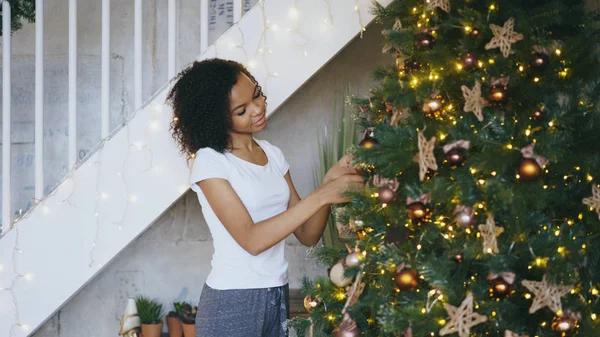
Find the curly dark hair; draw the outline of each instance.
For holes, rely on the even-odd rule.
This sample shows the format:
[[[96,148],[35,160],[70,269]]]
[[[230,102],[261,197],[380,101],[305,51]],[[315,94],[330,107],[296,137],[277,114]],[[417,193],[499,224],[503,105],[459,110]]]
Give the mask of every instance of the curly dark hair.
[[[169,92],[166,101],[172,106],[174,115],[170,126],[170,130],[182,153],[189,157],[196,153],[199,149],[207,147],[211,148],[218,152],[223,153],[230,144],[230,131],[232,127],[232,117],[229,110],[230,102],[230,92],[238,80],[238,76],[242,73],[248,76],[253,82],[257,83],[253,75],[241,64],[235,61],[213,58],[195,62],[180,72],[175,78],[176,82]],[[267,100],[260,90],[261,94]]]

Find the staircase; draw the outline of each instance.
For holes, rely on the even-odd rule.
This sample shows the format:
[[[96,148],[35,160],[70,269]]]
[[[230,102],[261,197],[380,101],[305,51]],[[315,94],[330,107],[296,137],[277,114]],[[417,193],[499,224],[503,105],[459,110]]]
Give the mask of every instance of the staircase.
[[[70,158],[73,168],[47,195],[38,197],[35,205],[22,214],[9,227],[5,202],[7,195],[3,193],[3,235],[0,239],[0,336],[29,336],[88,282],[127,245],[137,237],[188,190],[188,163],[180,156],[168,130],[172,113],[163,103],[169,87],[167,82],[150,100],[141,105],[140,95],[136,94],[136,111],[128,122],[113,130],[108,130],[108,121],[102,121],[102,141],[85,159],[77,162]],[[234,0],[234,24],[209,47],[204,33],[202,52],[198,59],[217,57],[237,60],[247,65],[263,87],[269,99],[267,116],[272,115],[289,97],[374,19],[370,12],[371,0],[262,0],[242,16],[242,0]],[[202,27],[207,28],[210,0],[202,0]],[[4,33],[4,56],[11,51]],[[169,74],[174,76],[176,63],[169,61]],[[3,111],[10,110],[10,100],[5,97]],[[103,97],[101,111],[106,111],[109,107]],[[382,5],[388,5],[392,0],[377,0]],[[3,169],[3,176],[10,173],[10,169]],[[169,0],[169,6],[175,6],[175,0]],[[5,62],[4,73],[11,63]],[[170,43],[169,59],[174,45]],[[4,2],[3,13],[9,7]]]

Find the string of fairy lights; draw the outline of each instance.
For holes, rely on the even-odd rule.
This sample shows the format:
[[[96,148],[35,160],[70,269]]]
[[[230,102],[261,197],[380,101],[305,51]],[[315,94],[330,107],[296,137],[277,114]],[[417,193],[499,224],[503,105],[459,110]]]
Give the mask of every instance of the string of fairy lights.
[[[413,72],[409,75],[400,70],[399,76],[410,76],[408,80],[412,88],[416,88],[425,81],[441,81],[444,71],[464,71],[465,64],[457,62],[455,67],[434,69],[428,74],[422,77],[417,75]],[[447,240],[453,240],[456,236],[456,229],[452,224],[454,219],[447,216],[440,216],[434,220],[426,219],[424,221],[433,223],[443,229],[442,237]],[[594,177],[589,173],[582,172],[582,167],[574,166],[571,174],[564,174],[565,187],[570,183],[593,183]],[[557,237],[561,236],[565,230],[560,228],[560,223],[573,226],[577,220],[582,221],[584,213],[579,213],[571,219],[563,219],[557,220],[557,226],[543,225],[538,232],[548,231]],[[427,294],[426,304],[421,310],[421,314],[428,314],[436,303],[444,300],[444,296],[439,289],[431,289]],[[593,196],[585,199],[583,203],[600,216],[600,188],[594,184],[592,191]],[[468,167],[469,172],[476,178],[478,185],[482,186],[486,184],[487,180],[497,176],[497,171],[483,172],[474,167]],[[539,268],[546,269],[550,257],[537,256],[530,245],[529,248],[532,258],[527,269]],[[436,97],[428,103],[435,102],[432,106],[444,112],[451,112],[455,110],[453,102],[435,101]],[[377,271],[374,275],[395,272],[397,267],[392,260],[387,263],[379,263]],[[488,211],[486,202],[474,202],[469,219],[473,219],[473,215]],[[427,10],[420,12],[415,7],[412,12],[419,17],[416,24],[420,29],[429,19]],[[341,302],[347,295],[343,287],[336,283],[330,275],[333,283],[339,287],[332,296]],[[305,300],[305,307],[308,312],[320,304],[320,300],[307,296]],[[361,254],[366,257],[368,251],[376,252],[384,247],[367,242]],[[525,136],[531,139],[531,145],[536,143],[535,134],[537,130],[528,125],[524,132]],[[486,64],[493,65],[496,61],[493,57],[486,60],[475,61],[474,66],[484,69]],[[371,227],[366,227],[356,231],[359,240],[363,240],[367,234],[373,231]],[[516,151],[523,152],[526,148],[518,148],[511,143],[499,144],[507,151]],[[467,235],[475,235],[478,239],[483,237],[480,224],[480,231],[466,227],[464,229]],[[557,57],[564,56],[560,45],[555,45],[550,52]],[[556,74],[560,78],[566,78],[570,70],[564,65]],[[452,114],[440,114],[439,118],[447,118],[450,123],[457,125],[457,119]],[[336,321],[338,316],[325,308],[325,318],[332,322]],[[600,300],[600,291],[595,285],[589,288],[590,294]],[[536,291],[529,289],[522,296],[528,300],[537,295]],[[502,127],[507,123],[524,123],[515,117],[501,121]],[[565,286],[570,294],[581,293],[582,289],[577,287]],[[475,29],[467,25],[463,28],[466,34],[480,34]],[[574,325],[564,320],[557,329],[570,329]],[[494,291],[505,292],[508,288],[503,283],[498,288],[490,287],[490,292]],[[557,248],[556,252],[565,257],[568,249],[562,245]],[[540,174],[550,174],[550,169],[544,164],[540,164],[541,170]],[[423,234],[416,244],[416,256],[421,251]],[[539,111],[533,111],[530,120],[540,116],[544,110],[541,106]],[[546,123],[550,130],[557,127],[558,121],[552,120]],[[518,62],[513,65],[522,73],[525,69],[523,62]],[[371,211],[376,212],[386,207],[387,203],[383,202]],[[471,282],[475,282],[480,275],[472,275],[469,281],[465,281],[465,286]],[[496,5],[490,4],[488,15],[498,9]],[[534,76],[530,80],[535,83],[543,82],[540,77]],[[443,140],[448,136],[440,131],[437,136],[439,140]],[[444,318],[440,318],[438,322],[440,326],[444,326],[448,323]],[[462,257],[460,254],[453,257],[458,263],[462,263]],[[590,317],[594,322],[598,317],[597,313],[591,312]],[[514,177],[518,180],[527,179],[517,172]],[[393,27],[401,29],[401,24],[398,19]],[[555,186],[542,185],[544,190],[555,188]],[[580,248],[583,252],[589,245],[583,243]],[[391,51],[391,46],[386,44],[384,51]],[[559,317],[564,313],[561,309],[555,312]],[[450,200],[454,204],[460,204],[457,198]],[[471,125],[474,134],[478,133],[475,125]],[[377,198],[379,193],[373,193],[370,197]],[[547,326],[549,322],[543,321],[540,326]],[[482,76],[481,81],[493,81]],[[489,122],[483,129],[490,127],[493,122]],[[576,236],[571,236],[572,241],[578,240]],[[493,311],[491,317],[497,316],[497,312]],[[321,284],[317,283],[315,288],[321,288]],[[560,64],[566,65],[565,61],[561,59]],[[513,250],[514,241],[508,250]],[[488,248],[487,253],[491,253],[493,248]],[[491,218],[493,223],[493,215],[487,214]],[[480,307],[475,303],[475,310]],[[432,330],[431,337],[436,334]],[[420,274],[419,279],[425,278]],[[579,102],[581,106],[586,102]],[[495,115],[492,119],[499,119]],[[426,179],[432,178],[428,174]],[[406,223],[405,228],[411,225]],[[458,119],[463,119],[462,114]]]
[[[136,203],[138,196],[131,191],[125,173],[131,150],[145,151],[149,152],[149,167],[141,172],[146,172],[153,169],[156,173],[160,173],[160,167],[155,166],[153,162],[154,158],[152,148],[148,145],[151,134],[159,130],[161,125],[158,120],[164,109],[164,104],[152,103],[160,93],[168,87],[168,82],[152,96],[145,105],[134,111],[128,118],[124,118],[123,123],[108,136],[100,140],[97,146],[90,150],[86,156],[75,163],[60,181],[55,184],[47,195],[40,199],[34,199],[34,204],[23,213],[21,209],[19,216],[13,222],[8,231],[3,231],[2,237],[14,230],[15,237],[12,253],[12,271],[14,275],[9,287],[0,290],[10,292],[14,308],[14,322],[9,329],[9,337],[13,337],[13,331],[16,326],[26,333],[31,332],[31,326],[21,321],[19,303],[15,292],[15,288],[20,278],[30,282],[34,277],[32,272],[21,273],[17,264],[18,254],[24,253],[19,247],[20,233],[18,223],[30,217],[37,208],[41,205],[43,214],[51,213],[51,207],[47,205],[48,199],[56,195],[59,190],[64,189],[67,181],[71,181],[71,190],[67,197],[55,204],[60,205],[66,202],[72,207],[78,207],[71,199],[75,194],[77,182],[76,173],[79,168],[93,157],[97,156],[96,160],[87,164],[89,167],[96,166],[96,200],[93,212],[95,219],[95,232],[89,255],[89,268],[104,266],[94,258],[102,226],[103,219],[99,211],[102,202],[110,198],[109,194],[102,190],[100,183],[102,178],[102,164],[105,159],[105,145],[119,132],[124,128],[128,145],[125,157],[117,174],[121,178],[124,190],[125,207],[119,220],[112,222],[119,230],[123,229],[130,204]],[[265,12],[265,0],[258,0],[258,6],[262,14],[263,30],[258,44],[251,58],[246,50],[246,43],[242,29],[236,21],[233,25],[240,33],[242,42],[238,44],[228,44],[227,49],[235,48],[242,49],[245,59],[242,63],[252,70],[257,67],[257,59],[262,58],[262,64],[267,74],[263,81],[266,92],[269,79],[278,76],[276,72],[271,71],[268,64],[267,55],[273,53],[268,43],[267,36],[267,31],[280,32],[279,26],[268,19]],[[147,108],[150,109],[152,114],[150,123],[146,127],[143,141],[131,142],[129,123]],[[300,31],[298,20],[300,16],[297,0],[293,0],[293,5],[288,12],[288,16],[296,22],[296,28],[288,29],[287,33],[299,36],[303,42],[295,44],[302,50],[303,55],[307,56],[306,47],[311,43],[308,35]],[[327,18],[323,21],[333,27],[334,19],[330,0],[324,0],[327,11]],[[361,35],[365,30],[361,13],[359,0],[355,1],[354,9],[358,16]],[[215,42],[215,54],[218,55],[218,47],[223,37]],[[5,268],[0,264],[0,272]],[[177,118],[171,121],[177,122]]]

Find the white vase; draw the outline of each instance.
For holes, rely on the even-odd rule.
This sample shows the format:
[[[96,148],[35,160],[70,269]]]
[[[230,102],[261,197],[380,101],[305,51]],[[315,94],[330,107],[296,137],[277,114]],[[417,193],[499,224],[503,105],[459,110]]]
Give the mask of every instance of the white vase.
[[[133,329],[139,330],[141,326],[141,321],[138,315],[137,307],[134,298],[129,298],[127,304],[126,308],[120,323],[119,335],[125,336],[130,333]]]

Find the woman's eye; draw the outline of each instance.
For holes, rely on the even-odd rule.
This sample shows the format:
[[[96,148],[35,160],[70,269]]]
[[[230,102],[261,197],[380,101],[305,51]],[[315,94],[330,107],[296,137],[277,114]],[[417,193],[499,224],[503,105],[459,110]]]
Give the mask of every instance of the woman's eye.
[[[244,110],[237,114],[239,116],[243,115],[246,111],[245,108]]]

